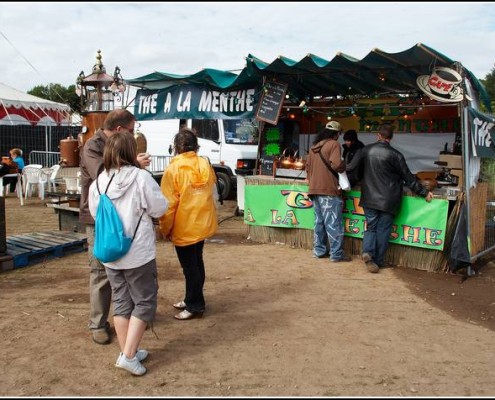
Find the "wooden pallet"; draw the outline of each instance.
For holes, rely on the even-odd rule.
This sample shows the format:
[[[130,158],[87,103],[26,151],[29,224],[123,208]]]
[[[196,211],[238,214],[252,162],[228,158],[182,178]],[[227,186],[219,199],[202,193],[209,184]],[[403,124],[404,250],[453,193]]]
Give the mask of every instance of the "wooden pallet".
[[[7,246],[7,254],[12,256],[14,261],[14,268],[22,267],[55,257],[60,257],[77,252],[86,250],[87,239],[85,234],[67,231],[48,231],[46,232],[39,232],[10,236],[6,238]]]

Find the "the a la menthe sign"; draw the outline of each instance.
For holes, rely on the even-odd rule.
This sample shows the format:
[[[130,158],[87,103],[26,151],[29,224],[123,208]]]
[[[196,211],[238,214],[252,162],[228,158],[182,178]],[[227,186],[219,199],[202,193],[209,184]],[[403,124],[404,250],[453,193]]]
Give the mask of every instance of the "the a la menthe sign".
[[[199,118],[204,119],[232,119],[253,118],[256,107],[255,88],[226,91],[225,92],[203,88],[193,85],[179,85],[168,88],[156,90],[142,89],[137,91],[134,108],[134,114],[138,120],[177,119]]]

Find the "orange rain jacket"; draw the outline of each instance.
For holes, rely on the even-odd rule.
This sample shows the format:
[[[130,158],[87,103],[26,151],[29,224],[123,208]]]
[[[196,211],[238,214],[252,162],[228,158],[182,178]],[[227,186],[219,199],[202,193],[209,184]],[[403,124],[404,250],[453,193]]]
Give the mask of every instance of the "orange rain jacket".
[[[216,178],[215,173],[208,160],[199,156],[193,150],[178,155],[173,158],[170,164],[165,170],[161,182],[161,188],[162,192],[169,202],[168,210],[160,219],[160,230],[163,235],[168,238],[177,246],[184,246],[191,245],[210,237],[216,233],[218,227],[217,216],[214,194],[216,190]]]

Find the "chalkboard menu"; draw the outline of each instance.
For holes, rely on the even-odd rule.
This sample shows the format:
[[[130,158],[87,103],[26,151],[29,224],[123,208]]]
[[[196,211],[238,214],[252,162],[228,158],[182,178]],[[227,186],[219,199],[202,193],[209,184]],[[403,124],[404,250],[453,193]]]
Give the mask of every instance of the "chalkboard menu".
[[[274,164],[277,158],[279,157],[266,155],[261,157],[260,162],[260,175],[273,175],[274,171]]]
[[[256,114],[256,119],[267,122],[276,126],[288,86],[287,84],[273,81],[267,81],[264,86],[264,90],[261,97]]]

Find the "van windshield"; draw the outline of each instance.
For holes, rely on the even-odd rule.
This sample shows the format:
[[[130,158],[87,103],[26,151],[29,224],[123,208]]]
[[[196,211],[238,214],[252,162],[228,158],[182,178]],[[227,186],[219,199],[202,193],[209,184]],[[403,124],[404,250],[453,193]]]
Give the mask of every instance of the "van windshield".
[[[257,121],[254,119],[244,119],[240,120],[223,120],[224,129],[225,135],[225,139],[226,143],[233,144],[241,144],[252,145],[258,143],[258,136],[259,134]]]

